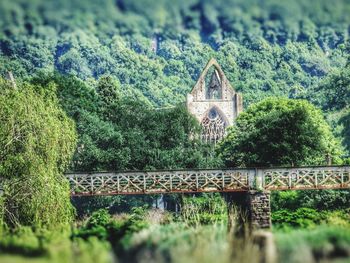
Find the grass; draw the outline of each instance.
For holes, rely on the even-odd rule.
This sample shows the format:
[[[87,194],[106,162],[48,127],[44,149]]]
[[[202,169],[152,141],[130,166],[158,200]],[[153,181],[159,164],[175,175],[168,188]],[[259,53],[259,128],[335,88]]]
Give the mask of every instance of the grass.
[[[259,262],[258,249],[250,242],[244,243],[234,239],[227,234],[227,225],[221,224],[194,226],[188,226],[182,223],[173,223],[166,225],[154,225],[135,234],[130,241],[129,250],[134,256],[135,262],[145,262],[141,259],[147,258],[153,262],[162,262],[185,263],[196,262],[207,263],[218,262],[222,263],[243,262]]]
[[[350,262],[350,228],[331,226],[322,225],[310,230],[301,229],[284,232],[279,231],[275,232],[275,238],[281,262],[289,263],[310,262],[334,262],[334,260],[346,260],[343,262]]]

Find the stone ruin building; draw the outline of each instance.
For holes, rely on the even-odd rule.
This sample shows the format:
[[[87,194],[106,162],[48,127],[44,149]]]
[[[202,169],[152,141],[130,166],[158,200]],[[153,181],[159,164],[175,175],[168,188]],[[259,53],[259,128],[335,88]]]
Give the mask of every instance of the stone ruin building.
[[[232,125],[239,114],[243,109],[242,96],[233,89],[217,61],[212,58],[207,64],[203,70],[197,82],[190,93],[187,96],[187,100],[186,102],[188,111],[198,119],[202,126],[202,141],[215,144],[226,135],[227,128]]]

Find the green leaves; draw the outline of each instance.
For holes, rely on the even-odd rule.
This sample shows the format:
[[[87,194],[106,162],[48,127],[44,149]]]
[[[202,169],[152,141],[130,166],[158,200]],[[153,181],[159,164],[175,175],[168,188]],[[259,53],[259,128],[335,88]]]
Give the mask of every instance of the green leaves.
[[[210,57],[216,57],[233,86],[244,93],[245,103],[249,104],[270,96],[306,97],[322,106],[330,104],[334,107],[341,107],[346,99],[336,95],[343,94],[340,81],[335,87],[331,87],[331,98],[328,91],[322,89],[319,97],[314,89],[326,75],[345,65],[348,53],[345,47],[349,21],[350,4],[345,0],[336,0],[335,5],[325,0],[305,3],[301,0],[278,3],[274,0],[259,1],[255,0],[219,0],[212,2],[195,0],[191,1],[131,1],[103,1],[96,3],[92,0],[72,3],[68,0],[61,0],[59,4],[42,0],[32,1],[24,6],[17,0],[0,3],[0,63],[0,75],[4,75],[8,70],[12,70],[17,78],[27,78],[41,70],[48,72],[57,70],[62,74],[72,75],[88,81],[95,80],[107,75],[119,80],[121,90],[138,96],[156,106],[172,105],[182,102],[202,69]],[[332,91],[339,88],[339,92]]]
[[[25,83],[18,86],[16,90],[8,87],[5,81],[0,79],[0,177],[6,178],[5,185],[4,205],[5,209],[4,223],[11,227],[22,225],[31,226],[38,229],[43,228],[59,228],[68,224],[72,218],[73,213],[69,198],[69,186],[62,174],[68,165],[76,146],[76,137],[75,126],[72,120],[68,118],[59,106],[53,87],[43,90],[38,86],[33,86]]]
[[[325,219],[325,213],[318,212],[314,209],[310,208],[306,208],[302,207],[304,208],[299,208],[295,211],[281,210],[275,211],[277,212],[272,213],[272,220],[275,225],[276,223],[276,228],[286,228],[290,227],[301,228],[309,228],[316,227],[316,225],[321,223],[321,221]]]
[[[179,105],[173,108],[161,109],[155,109],[141,98],[122,90],[119,81],[110,76],[105,76],[97,82],[84,82],[75,77],[62,76],[58,74],[42,74],[32,79],[32,83],[37,85],[41,91],[49,90],[48,87],[55,87],[50,91],[57,92],[60,103],[69,116],[75,120],[78,134],[78,143],[70,170],[129,170],[185,168],[208,167],[217,167],[221,162],[212,155],[210,147],[202,144],[199,139],[200,127],[195,118],[189,114],[183,105]]]
[[[326,110],[340,110],[346,108],[350,106],[350,64],[349,64],[343,68],[333,71],[328,77],[324,79],[321,83],[315,90],[313,94],[317,94],[316,97],[320,99],[315,101]],[[310,96],[310,100],[314,101],[316,99],[311,97]]]
[[[235,125],[230,131],[228,136],[221,142],[218,148],[218,152],[222,157],[228,166],[283,166],[316,165],[325,164],[327,156],[332,157],[333,162],[339,161],[340,151],[339,144],[332,134],[328,125],[323,118],[321,111],[305,101],[279,98],[270,98],[253,105],[239,116]]]

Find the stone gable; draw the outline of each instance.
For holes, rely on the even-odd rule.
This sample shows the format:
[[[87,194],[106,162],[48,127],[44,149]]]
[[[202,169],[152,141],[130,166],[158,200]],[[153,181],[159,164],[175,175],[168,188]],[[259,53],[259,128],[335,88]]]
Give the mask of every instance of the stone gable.
[[[215,143],[224,137],[226,133],[226,129],[233,124],[238,115],[243,109],[242,96],[233,89],[217,61],[212,58],[207,64],[203,70],[197,82],[190,93],[187,96],[187,100],[186,102],[188,111],[195,116],[202,125],[203,129],[202,135],[202,139],[207,142]]]

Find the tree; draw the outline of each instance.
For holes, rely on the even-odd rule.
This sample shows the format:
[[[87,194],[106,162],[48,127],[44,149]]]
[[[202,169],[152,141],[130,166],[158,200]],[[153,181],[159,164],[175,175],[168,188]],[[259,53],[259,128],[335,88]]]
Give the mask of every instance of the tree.
[[[68,181],[63,177],[63,172],[69,163],[75,149],[76,141],[75,124],[66,115],[59,106],[54,85],[48,85],[44,90],[40,87],[23,83],[14,89],[1,79],[0,85],[0,178],[4,178],[3,214],[1,220],[9,227],[16,227],[21,225],[30,226],[37,230],[42,228],[49,229],[54,229],[66,226],[72,220],[73,212],[70,202]]]
[[[116,80],[109,76],[104,76],[99,79],[98,84],[96,88],[96,90],[102,101],[107,106],[117,102],[117,101],[120,97],[120,92],[119,87],[120,85],[118,80]]]
[[[306,101],[281,98],[268,98],[259,103],[255,104],[251,106],[237,118],[237,122],[229,132],[227,137],[218,145],[218,152],[228,166],[279,166],[286,165],[290,166],[307,165],[316,165],[325,164],[326,157],[331,157],[334,163],[339,161],[340,151],[339,144],[331,132],[329,126],[325,121],[321,111]]]
[[[324,107],[324,109],[339,110],[346,108],[350,106],[350,62],[344,68],[338,69],[331,73],[319,86],[315,88],[314,92],[309,94],[308,98],[310,101],[314,101]],[[316,96],[312,95],[316,93]]]
[[[0,1],[0,72],[3,76],[10,69],[18,77],[30,77],[39,70],[53,71],[57,69],[60,73],[74,75],[79,78],[88,81],[108,75],[119,80],[122,93],[128,92],[142,96],[152,104],[158,106],[167,106],[182,102],[203,67],[210,57],[215,56],[226,73],[227,77],[236,88],[244,93],[245,103],[256,102],[267,96],[305,96],[322,107],[329,104],[328,87],[332,98],[346,103],[349,98],[340,96],[348,91],[342,89],[342,80],[338,81],[337,87],[329,86],[324,90],[315,93],[315,88],[328,77],[330,71],[339,75],[337,69],[343,67],[349,53],[345,46],[348,36],[348,32],[350,5],[348,0],[337,0],[335,5],[326,0],[312,1],[307,2],[300,0],[279,3],[275,0],[219,0],[213,1],[197,0],[185,1],[181,0],[167,1],[133,0],[123,1],[101,0],[97,2],[90,0],[72,2],[68,0],[52,1],[37,0],[22,4],[23,0]],[[153,49],[152,40],[156,47],[155,53]],[[65,12],[55,12],[59,9]]]
[[[343,142],[346,147],[346,148],[350,154],[350,109],[348,110],[347,110],[345,114],[340,118],[339,123],[342,124],[343,128],[341,134],[343,138]],[[345,161],[350,164],[350,158],[347,159],[349,160]]]

